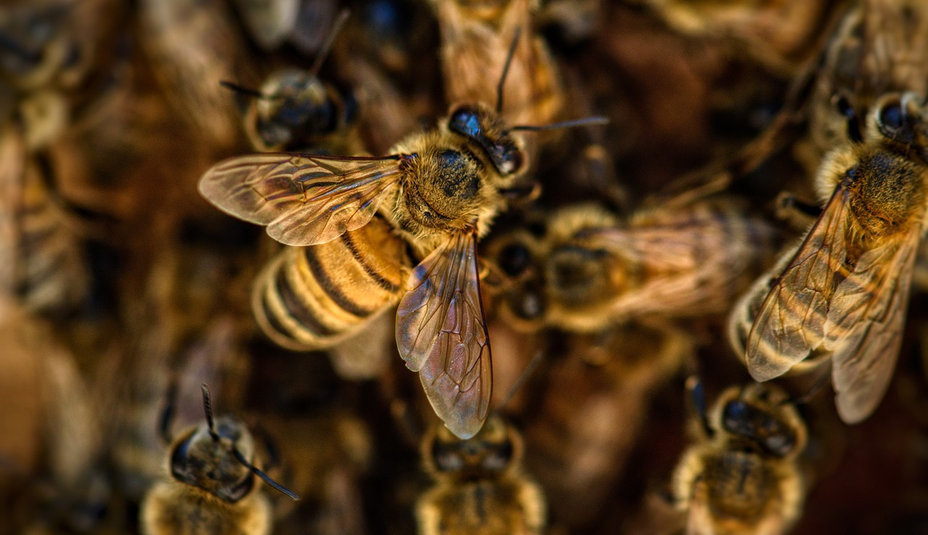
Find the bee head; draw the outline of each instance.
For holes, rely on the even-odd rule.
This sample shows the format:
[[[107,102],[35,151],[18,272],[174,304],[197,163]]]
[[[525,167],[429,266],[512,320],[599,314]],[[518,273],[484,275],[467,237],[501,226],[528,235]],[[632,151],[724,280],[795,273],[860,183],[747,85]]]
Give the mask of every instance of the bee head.
[[[253,438],[242,422],[228,417],[220,417],[215,422],[214,429],[204,423],[182,435],[171,449],[170,462],[170,472],[173,478],[183,483],[197,487],[229,503],[235,503],[247,496],[254,487],[254,476],[249,468],[238,460],[232,450],[238,450],[247,460],[253,456],[254,448]]]
[[[793,405],[788,403],[785,392],[760,383],[746,388],[739,393],[738,389],[732,390],[720,399],[721,405],[718,416],[718,424],[724,432],[759,449],[762,453],[781,458],[788,457],[799,451],[805,444],[805,430]]]
[[[928,151],[928,128],[924,111],[924,103],[914,93],[902,93],[885,95],[877,101],[872,111],[871,124],[872,135],[879,139],[883,139],[908,146],[916,146],[924,158]]]
[[[486,422],[478,434],[467,440],[459,439],[443,426],[435,428],[426,438],[423,444],[423,457],[427,470],[434,474],[446,475],[458,479],[481,479],[508,471],[520,457],[522,445],[519,436],[503,420],[500,416],[493,414]]]
[[[495,169],[500,175],[507,176],[513,175],[522,170],[525,164],[525,157],[522,150],[516,140],[505,127],[497,113],[485,105],[463,104],[452,108],[448,121],[447,126],[450,131],[462,136],[470,143],[476,146],[489,160]]]

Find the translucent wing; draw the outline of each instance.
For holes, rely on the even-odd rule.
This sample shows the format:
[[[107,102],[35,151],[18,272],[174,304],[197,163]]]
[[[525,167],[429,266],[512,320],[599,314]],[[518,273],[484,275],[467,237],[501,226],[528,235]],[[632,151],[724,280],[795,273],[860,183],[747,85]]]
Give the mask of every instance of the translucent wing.
[[[885,245],[865,252],[856,263],[853,270],[836,288],[826,322],[826,349],[833,351],[832,377],[836,393],[836,405],[842,420],[847,423],[856,423],[868,417],[876,408],[889,384],[901,344],[911,280],[919,241],[917,231],[913,230],[904,241]]]
[[[453,433],[464,440],[478,433],[486,418],[491,394],[492,373],[489,341],[481,301],[476,256],[475,234],[458,233],[445,244],[430,254],[416,267],[407,284],[408,292],[401,301],[397,312],[396,338],[399,351],[409,369],[418,372],[426,394],[436,413]]]
[[[780,376],[821,346],[825,338],[825,325],[830,301],[834,291],[836,275],[847,272],[845,265],[846,251],[845,232],[848,219],[846,192],[844,186],[839,184],[819,217],[763,301],[747,339],[745,359],[749,372],[756,381],[764,381]]]
[[[255,154],[225,160],[210,168],[199,181],[199,191],[204,197],[223,211],[249,222],[268,226],[267,231],[272,238],[287,245],[304,246],[328,242],[349,230],[354,230],[366,224],[375,213],[379,196],[400,178],[402,162],[409,157],[397,155],[380,158],[341,158],[286,154]]]

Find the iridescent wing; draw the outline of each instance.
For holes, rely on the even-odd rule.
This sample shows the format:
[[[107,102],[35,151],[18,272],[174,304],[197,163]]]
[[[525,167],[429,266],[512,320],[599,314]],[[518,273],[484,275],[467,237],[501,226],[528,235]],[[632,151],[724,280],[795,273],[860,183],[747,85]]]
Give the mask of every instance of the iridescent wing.
[[[488,335],[481,301],[476,253],[476,235],[472,233],[457,233],[443,245],[427,256],[415,269],[407,283],[407,292],[399,304],[396,325],[396,339],[399,351],[409,369],[418,372],[426,394],[436,413],[455,435],[463,439],[470,438],[480,430],[487,416],[492,384],[491,359]]]
[[[288,154],[254,154],[224,160],[208,170],[199,181],[199,191],[208,200],[223,211],[246,221],[267,226],[267,232],[274,239],[287,245],[304,246],[328,242],[347,231],[359,228],[367,223],[375,213],[380,195],[400,178],[402,162],[410,157],[399,155],[376,158],[359,157],[343,158]]]
[[[836,275],[847,273],[845,233],[848,219],[846,188],[839,184],[819,217],[784,270],[775,281],[760,308],[747,339],[745,359],[749,372],[756,381],[765,381],[780,376],[822,346],[825,339],[825,325],[831,299],[835,289]]]
[[[836,394],[836,404],[841,419],[847,423],[857,423],[869,416],[877,407],[889,384],[902,341],[908,299],[919,240],[918,231],[913,229],[904,241],[891,243],[866,251],[856,263],[852,271],[836,288],[827,317],[825,328],[825,348],[833,352],[832,378]]]

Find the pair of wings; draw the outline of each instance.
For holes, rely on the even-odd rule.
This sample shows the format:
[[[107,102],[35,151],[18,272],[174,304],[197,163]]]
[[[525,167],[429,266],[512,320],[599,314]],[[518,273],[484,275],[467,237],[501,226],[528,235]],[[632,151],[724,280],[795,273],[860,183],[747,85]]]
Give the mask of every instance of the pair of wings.
[[[892,239],[863,251],[852,262],[850,251],[858,246],[849,240],[851,217],[847,188],[839,183],[821,214],[789,262],[773,283],[761,305],[747,339],[745,357],[749,372],[757,381],[766,381],[781,375],[819,349],[830,353],[832,358],[832,379],[836,394],[836,405],[840,416],[847,424],[862,421],[875,410],[887,389],[901,345],[912,272],[919,240],[918,228],[913,228],[900,239]]]
[[[426,394],[436,413],[453,433],[462,438],[469,438],[478,432],[487,416],[491,391],[491,355],[480,295],[475,231],[456,233],[424,259],[412,272],[397,311],[396,338],[399,352],[410,370],[418,372]],[[288,154],[256,154],[226,160],[209,169],[200,180],[199,190],[204,197],[220,209],[243,220],[267,226],[267,232],[273,239],[290,246],[307,246],[329,242],[348,231],[360,228],[372,219],[382,194],[400,181],[403,175],[402,162],[415,156],[396,155],[379,158],[354,157],[341,158]]]

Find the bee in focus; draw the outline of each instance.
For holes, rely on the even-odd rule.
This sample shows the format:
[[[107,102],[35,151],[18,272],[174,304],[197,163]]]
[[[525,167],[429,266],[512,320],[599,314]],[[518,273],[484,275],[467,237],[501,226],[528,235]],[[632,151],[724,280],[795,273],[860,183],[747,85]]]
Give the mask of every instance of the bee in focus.
[[[706,535],[739,534],[773,535],[787,532],[800,516],[805,494],[803,475],[797,459],[804,449],[807,438],[806,426],[784,391],[773,385],[759,384],[730,388],[723,392],[707,417],[703,403],[701,385],[691,377],[687,384],[694,413],[689,427],[695,441],[683,454],[673,476],[673,488],[678,507],[687,512],[687,533]]]
[[[706,200],[683,207],[657,208],[638,212],[625,224],[607,210],[589,205],[577,205],[560,210],[546,220],[544,236],[539,238],[524,230],[501,236],[488,245],[487,253],[505,275],[516,281],[514,289],[502,292],[501,313],[516,326],[531,330],[546,326],[555,326],[578,332],[595,332],[613,324],[647,316],[684,317],[724,313],[740,290],[766,263],[776,233],[762,220],[750,216],[734,202]]]
[[[765,381],[778,377],[802,361],[830,358],[838,412],[845,423],[856,423],[871,415],[887,390],[902,341],[906,311],[917,250],[926,225],[926,180],[928,176],[928,125],[921,99],[910,93],[884,95],[870,111],[865,138],[859,143],[849,143],[831,152],[822,164],[815,183],[825,207],[798,247],[786,252],[772,271],[758,280],[732,313],[729,327],[731,343],[755,380]]]
[[[458,437],[473,437],[486,418],[491,394],[490,346],[481,301],[476,241],[488,231],[494,216],[506,206],[506,195],[526,169],[528,160],[514,131],[538,129],[531,126],[509,126],[500,118],[501,99],[495,109],[481,103],[456,105],[436,129],[410,134],[383,157],[330,157],[299,154],[260,154],[233,158],[214,165],[199,181],[200,194],[224,211],[241,219],[266,226],[269,236],[286,245],[307,247],[284,249],[258,277],[253,304],[259,321],[272,338],[293,346],[324,348],[346,337],[399,301],[395,333],[398,349],[408,368],[418,373],[433,410]],[[403,285],[408,269],[407,250],[419,262]],[[604,122],[597,118],[547,127]],[[505,70],[499,84],[504,86]]]
[[[141,531],[147,535],[216,533],[248,535],[270,534],[272,518],[270,503],[260,491],[256,475],[273,487],[294,499],[299,497],[278,484],[254,466],[256,446],[254,438],[243,423],[236,419],[224,416],[213,420],[208,389],[203,385],[203,398],[206,423],[189,429],[180,435],[169,448],[168,467],[169,478],[156,483],[148,492],[142,504]]]
[[[524,445],[518,432],[500,416],[492,415],[479,433],[467,440],[460,440],[443,427],[433,426],[422,441],[421,450],[424,468],[435,480],[434,486],[419,497],[416,506],[417,531],[423,535],[479,534],[484,535],[527,535],[543,533],[546,523],[546,507],[542,489],[523,472],[521,467]]]
[[[324,47],[309,70],[290,68],[275,71],[268,77],[257,91],[226,82],[222,84],[250,98],[243,119],[244,130],[253,148],[261,152],[303,150],[318,146],[337,153],[358,153],[361,149],[356,136],[350,134],[356,115],[357,102],[353,92],[322,81],[318,75],[336,34],[348,16],[348,12],[344,10],[335,22]]]

